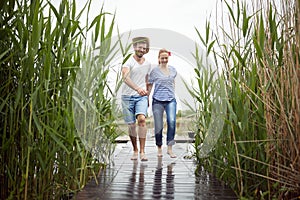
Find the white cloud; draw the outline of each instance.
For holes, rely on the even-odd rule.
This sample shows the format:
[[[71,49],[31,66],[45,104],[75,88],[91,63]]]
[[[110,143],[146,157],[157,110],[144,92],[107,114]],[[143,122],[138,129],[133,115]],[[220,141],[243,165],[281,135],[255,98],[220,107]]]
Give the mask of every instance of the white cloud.
[[[201,1],[199,0],[162,0],[111,0],[103,1],[93,0],[88,18],[90,22],[100,13],[100,9],[104,4],[104,11],[112,13],[116,12],[115,24],[121,33],[132,31],[139,29],[164,29],[179,33],[194,41],[199,42],[199,39],[195,30],[195,26],[201,33],[205,33],[205,24],[210,15],[215,13],[214,9],[218,0]],[[163,47],[175,51],[173,55],[170,59],[170,64],[177,68],[179,76],[183,78],[188,82],[193,78],[193,66],[191,64],[191,58],[182,54],[183,51],[186,54],[190,54],[191,46],[181,40],[177,37],[168,37],[168,40]],[[176,87],[177,94],[181,100],[185,99],[191,103],[191,97],[184,88],[183,82],[179,82]],[[157,52],[152,49],[147,56],[153,64],[157,63]],[[78,13],[83,7],[86,2],[80,0],[76,0],[77,9]],[[60,0],[53,0],[51,1],[55,6],[59,5]],[[153,45],[154,39],[158,40],[156,35],[150,38]],[[180,50],[170,48],[175,43]],[[83,15],[82,23],[85,23],[85,15]],[[178,101],[181,108],[185,106]],[[165,38],[165,36],[161,35],[161,39]],[[116,77],[113,73],[111,77]],[[109,17],[107,21],[110,24]],[[117,35],[117,31],[113,34]],[[176,57],[175,53],[179,53]],[[115,31],[117,30],[115,26]]]
[[[106,11],[114,12],[116,9],[116,24],[121,31],[123,32],[136,29],[147,28],[159,28],[171,30],[183,34],[192,39],[196,39],[196,32],[194,27],[196,27],[200,30],[204,30],[205,26],[205,22],[209,17],[209,15],[214,13],[213,8],[214,10],[217,0],[204,1],[194,0],[185,1],[181,0],[166,0],[162,1],[158,0],[116,0],[112,1],[110,0],[104,2],[104,7]]]

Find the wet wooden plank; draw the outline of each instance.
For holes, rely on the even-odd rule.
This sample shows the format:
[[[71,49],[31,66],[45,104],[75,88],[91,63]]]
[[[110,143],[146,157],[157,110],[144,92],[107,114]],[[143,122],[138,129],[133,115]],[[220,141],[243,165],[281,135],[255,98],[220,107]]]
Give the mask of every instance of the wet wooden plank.
[[[84,200],[89,199],[93,200],[129,199],[216,199],[229,199],[233,200],[238,198],[230,188],[202,169],[196,176],[195,171],[197,167],[193,159],[186,159],[190,153],[193,144],[189,143],[186,137],[182,138],[178,137],[177,139],[185,142],[181,143],[179,142],[174,145],[173,150],[178,158],[170,158],[166,153],[166,145],[163,146],[163,157],[157,157],[157,151],[153,137],[148,137],[146,144],[146,154],[149,160],[145,162],[138,160],[134,161],[130,160],[132,153],[132,148],[130,142],[118,144],[119,151],[114,156],[113,163],[104,171],[98,176],[98,186],[94,180],[90,181],[83,190],[73,197],[77,200]]]

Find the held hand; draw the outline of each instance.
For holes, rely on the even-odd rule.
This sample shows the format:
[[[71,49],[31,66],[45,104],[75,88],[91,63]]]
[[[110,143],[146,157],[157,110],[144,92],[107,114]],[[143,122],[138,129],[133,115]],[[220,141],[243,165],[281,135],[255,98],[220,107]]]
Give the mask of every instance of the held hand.
[[[148,95],[148,91],[141,88],[138,88],[137,91],[139,95],[144,96]]]

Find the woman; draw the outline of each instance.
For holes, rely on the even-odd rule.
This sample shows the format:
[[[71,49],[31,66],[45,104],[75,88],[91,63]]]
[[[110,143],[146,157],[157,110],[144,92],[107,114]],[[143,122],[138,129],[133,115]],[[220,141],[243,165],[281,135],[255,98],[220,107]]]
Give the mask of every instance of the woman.
[[[176,69],[172,66],[168,65],[168,60],[171,53],[165,49],[161,49],[158,55],[158,59],[159,65],[152,70],[149,76],[149,87],[148,92],[150,92],[154,83],[153,99],[152,102],[152,108],[154,120],[154,126],[155,138],[156,144],[158,148],[158,152],[157,156],[162,158],[162,148],[163,116],[164,111],[166,112],[167,122],[167,134],[166,143],[168,148],[166,153],[172,158],[176,158],[176,155],[172,152],[172,147],[175,143],[174,139],[175,135],[176,127],[176,115],[177,103],[175,97],[175,78],[177,74]]]

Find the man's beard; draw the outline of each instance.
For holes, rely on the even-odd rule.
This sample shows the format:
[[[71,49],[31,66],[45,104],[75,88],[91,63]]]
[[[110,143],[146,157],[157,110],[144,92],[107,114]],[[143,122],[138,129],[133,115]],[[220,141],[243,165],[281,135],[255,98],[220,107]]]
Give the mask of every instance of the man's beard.
[[[139,58],[142,58],[143,57],[143,53],[138,53],[135,55]]]

